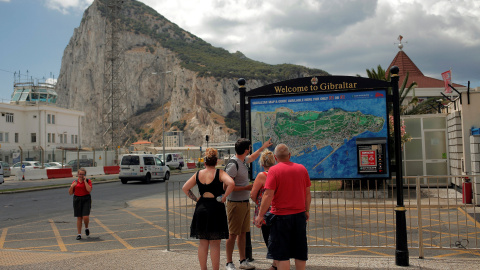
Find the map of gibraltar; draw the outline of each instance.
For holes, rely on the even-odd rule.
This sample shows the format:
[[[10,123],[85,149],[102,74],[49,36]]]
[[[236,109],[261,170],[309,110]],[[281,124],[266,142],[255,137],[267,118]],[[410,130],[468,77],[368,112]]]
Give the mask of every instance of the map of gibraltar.
[[[292,156],[291,160],[304,165],[308,169],[311,179],[338,178],[353,178],[360,177],[357,173],[356,147],[354,138],[367,137],[387,137],[386,110],[385,105],[381,106],[381,100],[378,96],[349,93],[351,94],[322,95],[300,98],[284,98],[252,100],[251,123],[251,133],[254,150],[259,148],[263,142],[271,138],[274,145],[285,143],[289,148]],[[253,169],[255,175],[262,169],[255,163]]]

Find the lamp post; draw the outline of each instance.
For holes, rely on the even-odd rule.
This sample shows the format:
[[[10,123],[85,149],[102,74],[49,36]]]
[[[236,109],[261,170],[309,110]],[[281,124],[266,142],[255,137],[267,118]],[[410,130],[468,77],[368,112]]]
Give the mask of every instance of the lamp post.
[[[165,127],[164,110],[164,106],[165,102],[164,97],[164,93],[162,90],[162,95],[161,99],[162,105],[161,111],[162,125],[162,145],[163,159],[166,166],[166,160],[165,141]],[[163,74],[167,74],[173,72],[171,71],[164,71],[166,72],[162,72],[156,73],[158,72],[153,72],[152,75]]]

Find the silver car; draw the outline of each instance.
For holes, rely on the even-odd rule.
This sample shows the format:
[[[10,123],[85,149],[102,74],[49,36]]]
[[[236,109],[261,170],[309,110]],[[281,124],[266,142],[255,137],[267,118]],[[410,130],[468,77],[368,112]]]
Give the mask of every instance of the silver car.
[[[23,161],[23,163],[25,166],[25,170],[36,169],[40,169],[42,166],[40,162],[38,161]],[[16,175],[19,172],[21,172],[22,164],[21,162],[16,162],[11,168],[11,173],[12,175]]]
[[[11,170],[9,164],[7,162],[1,161],[3,162],[0,162],[3,169],[3,176],[6,177],[10,177],[11,175]]]

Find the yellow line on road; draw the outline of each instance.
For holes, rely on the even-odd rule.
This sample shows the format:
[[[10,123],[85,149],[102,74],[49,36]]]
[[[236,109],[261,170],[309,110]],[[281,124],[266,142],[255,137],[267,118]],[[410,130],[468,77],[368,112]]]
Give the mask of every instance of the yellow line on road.
[[[8,229],[9,228],[5,228],[4,230],[3,228],[2,235],[0,237],[0,249],[3,249],[4,244],[6,237]]]
[[[106,226],[99,220],[96,218],[94,218],[95,222],[97,223],[109,233],[122,244],[128,249],[135,249],[130,245],[126,242],[126,241],[119,237],[116,233],[111,230]]]
[[[128,210],[123,209],[123,211],[124,211],[137,218],[140,219],[156,228],[161,230],[165,232],[167,232],[168,231],[164,228],[155,224],[152,222],[134,213]],[[177,235],[172,232],[170,232],[170,235],[175,236],[173,237],[181,238],[181,236],[177,234]]]
[[[61,248],[59,249],[63,252],[67,251],[67,249],[64,243],[59,231],[54,222],[52,219],[49,219],[49,223],[50,223],[59,247]]]
[[[458,208],[458,210],[466,216],[471,222],[475,224],[475,227],[480,228],[480,223],[475,220],[474,218],[461,208]]]

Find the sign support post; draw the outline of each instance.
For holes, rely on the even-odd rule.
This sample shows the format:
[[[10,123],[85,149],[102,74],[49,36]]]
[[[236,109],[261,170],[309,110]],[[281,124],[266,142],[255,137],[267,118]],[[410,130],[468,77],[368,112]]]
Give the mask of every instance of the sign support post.
[[[390,70],[391,76],[391,83],[393,95],[393,108],[395,149],[396,175],[397,204],[395,208],[396,216],[396,241],[395,260],[395,264],[399,266],[409,266],[409,254],[407,242],[406,217],[406,209],[404,205],[403,182],[402,160],[401,145],[401,136],[400,115],[399,92],[398,84],[399,80],[399,69],[397,66],[393,66]]]

